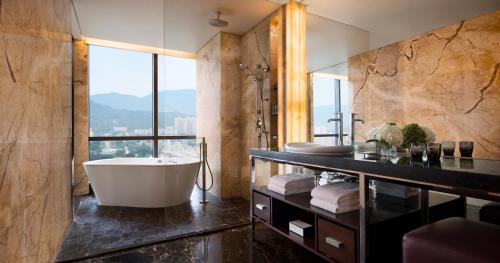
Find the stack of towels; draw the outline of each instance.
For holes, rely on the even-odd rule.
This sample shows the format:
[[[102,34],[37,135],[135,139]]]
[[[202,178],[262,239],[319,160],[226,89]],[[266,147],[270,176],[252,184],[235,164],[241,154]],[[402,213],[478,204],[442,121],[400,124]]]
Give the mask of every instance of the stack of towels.
[[[317,187],[312,190],[311,195],[313,197],[310,201],[311,205],[318,207],[333,213],[342,213],[351,211],[359,208],[359,189],[358,184],[345,182],[338,182],[330,184],[322,185]]]
[[[382,194],[391,196],[399,198],[410,198],[419,195],[420,192],[418,188],[408,187],[407,186],[390,183],[379,181],[375,181],[375,187],[377,194]]]
[[[311,191],[315,185],[314,181],[315,177],[299,174],[286,174],[282,175],[273,176],[269,179],[269,183],[267,186],[268,190],[284,195],[288,195],[302,193]]]

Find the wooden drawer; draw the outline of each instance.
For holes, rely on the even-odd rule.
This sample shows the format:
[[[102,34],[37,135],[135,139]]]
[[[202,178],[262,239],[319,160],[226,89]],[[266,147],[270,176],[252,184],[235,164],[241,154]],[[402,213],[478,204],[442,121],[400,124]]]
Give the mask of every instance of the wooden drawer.
[[[268,223],[270,223],[270,214],[271,210],[270,203],[270,198],[264,195],[257,193],[258,192],[253,192],[253,214],[257,217],[267,222]]]
[[[326,220],[318,217],[318,251],[333,259],[338,262],[343,263],[352,263],[356,262],[356,232],[346,228]]]

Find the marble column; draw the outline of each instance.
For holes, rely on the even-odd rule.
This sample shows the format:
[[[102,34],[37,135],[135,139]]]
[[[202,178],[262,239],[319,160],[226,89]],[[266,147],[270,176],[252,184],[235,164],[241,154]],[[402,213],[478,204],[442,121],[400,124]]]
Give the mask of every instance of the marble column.
[[[474,158],[500,159],[500,10],[495,12],[471,19],[383,47],[348,59],[349,84],[353,91],[352,110],[366,120],[366,125],[358,125],[356,132],[360,141],[365,140],[367,131],[372,127],[384,122],[394,122],[401,126],[410,123],[418,123],[432,129],[436,134],[436,141],[454,140],[452,141],[470,140],[475,142]],[[460,155],[457,148],[456,155]]]
[[[89,160],[89,144],[88,140],[89,134],[89,128],[88,95],[88,46],[83,40],[75,40],[73,43],[73,91],[74,113],[74,138],[73,185],[73,195],[84,195],[89,193],[89,188],[88,179],[82,163]]]
[[[43,1],[27,0],[2,0],[0,8],[0,105],[0,262],[53,262],[71,219],[71,177],[72,117],[71,80],[72,42],[70,32],[70,1],[50,0]]]
[[[240,53],[240,37],[229,33],[219,32],[197,52],[197,137],[206,137],[208,145],[208,160],[213,172],[214,184],[211,193],[221,198],[227,198],[240,196],[240,158],[241,144],[240,113],[240,77],[239,73]]]

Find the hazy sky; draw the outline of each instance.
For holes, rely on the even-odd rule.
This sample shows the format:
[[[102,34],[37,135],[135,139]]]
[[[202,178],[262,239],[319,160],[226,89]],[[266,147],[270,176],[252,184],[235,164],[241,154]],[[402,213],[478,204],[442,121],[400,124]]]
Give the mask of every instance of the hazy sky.
[[[318,106],[333,105],[335,96],[334,91],[334,78],[325,77],[320,75],[313,75],[313,86],[314,84],[313,98],[314,106]],[[341,105],[348,105],[349,94],[348,93],[348,85],[346,80],[341,80]]]
[[[145,96],[152,93],[152,55],[149,53],[124,50],[90,45],[89,51],[89,77],[90,95],[105,93],[116,92],[124,94],[139,96]],[[159,56],[158,66],[159,72],[159,90],[172,89],[195,89],[196,85],[196,61],[192,59]],[[165,85],[165,75],[167,76]]]
[[[146,96],[152,93],[152,55],[149,53],[124,50],[90,45],[89,51],[89,75],[90,95],[114,92],[137,96]],[[196,61],[192,59],[159,56],[159,90],[172,89],[196,89]],[[314,106],[334,105],[334,79],[316,75],[313,80],[314,86]],[[342,89],[341,104],[346,105],[348,100],[347,87],[347,81],[341,84]],[[165,75],[167,80],[165,85]]]

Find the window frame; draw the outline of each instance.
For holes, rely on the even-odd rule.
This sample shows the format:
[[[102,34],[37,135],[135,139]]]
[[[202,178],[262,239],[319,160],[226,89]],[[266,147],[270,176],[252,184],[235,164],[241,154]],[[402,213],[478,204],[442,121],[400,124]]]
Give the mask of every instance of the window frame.
[[[341,112],[344,114],[346,114],[341,111],[341,80],[336,78],[334,80],[334,111],[337,112]],[[335,144],[339,144],[340,143],[339,128],[339,124],[340,123],[336,122],[334,123],[335,127],[335,132],[333,133],[326,133],[318,134],[314,133],[314,126],[313,129],[313,138],[328,138],[332,137],[335,138]],[[343,132],[343,137],[348,137],[349,135],[350,134],[344,133]],[[314,82],[313,84],[313,90],[314,88]]]
[[[153,77],[153,107],[152,116],[153,121],[152,125],[153,129],[153,135],[145,136],[88,136],[89,146],[91,141],[128,141],[147,140],[152,141],[152,148],[153,158],[157,158],[159,154],[159,140],[188,140],[197,139],[196,135],[186,135],[176,136],[177,135],[168,136],[170,135],[162,136],[159,135],[158,119],[159,114],[158,109],[159,101],[158,103],[159,95],[159,87],[158,80],[159,82],[158,71],[158,54],[154,53],[151,53],[152,57]],[[88,98],[90,102],[90,88],[90,86],[88,89]],[[90,133],[90,117],[89,115],[89,135]],[[88,110],[90,116],[90,111],[89,111]]]

